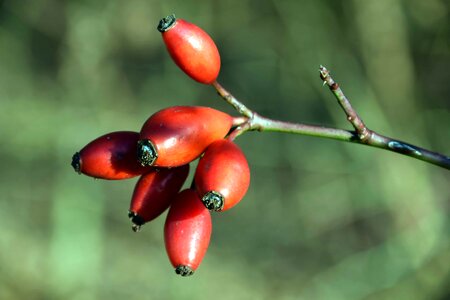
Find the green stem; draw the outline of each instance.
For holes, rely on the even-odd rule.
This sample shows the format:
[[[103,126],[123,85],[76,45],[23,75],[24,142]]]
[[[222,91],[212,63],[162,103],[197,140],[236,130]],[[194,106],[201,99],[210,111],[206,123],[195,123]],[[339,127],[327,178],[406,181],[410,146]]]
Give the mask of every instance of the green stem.
[[[250,122],[246,122],[243,124],[238,126],[231,131],[227,137],[228,140],[232,141],[240,135],[249,130],[251,130],[251,126]]]
[[[256,114],[254,118],[249,120],[250,126],[249,130],[268,131],[272,131],[297,134],[306,135],[337,140],[347,142],[365,145],[387,150],[415,158],[450,170],[450,158],[446,156],[408,143],[381,135],[373,131],[367,129],[367,136],[363,140],[356,131],[350,131],[339,129],[300,124],[268,119]],[[244,133],[240,131],[239,135]]]

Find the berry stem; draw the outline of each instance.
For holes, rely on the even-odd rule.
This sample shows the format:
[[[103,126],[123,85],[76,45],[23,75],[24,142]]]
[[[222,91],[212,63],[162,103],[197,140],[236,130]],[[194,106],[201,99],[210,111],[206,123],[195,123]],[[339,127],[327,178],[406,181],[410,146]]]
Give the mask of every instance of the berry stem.
[[[330,89],[347,116],[347,120],[351,123],[355,130],[354,131],[295,123],[288,122],[270,119],[260,115],[248,108],[217,82],[212,84],[220,96],[231,105],[243,116],[247,118],[245,122],[244,119],[235,118],[237,127],[228,135],[228,139],[233,140],[238,136],[247,131],[271,131],[298,134],[331,139],[365,145],[391,151],[421,160],[441,167],[450,170],[450,157],[395,139],[381,135],[369,129],[358,115],[341,89],[331,76],[329,71],[321,65],[319,69],[321,78]]]
[[[238,100],[230,93],[224,88],[216,81],[215,80],[212,84],[220,96],[231,105],[242,115],[248,118],[252,118],[254,114],[252,110],[248,109],[245,105]]]
[[[227,137],[228,140],[232,141],[237,137],[245,132],[249,130],[251,130],[251,123],[248,121],[247,121],[243,124],[238,126],[231,131]]]
[[[233,117],[232,123],[232,127],[237,127],[244,124],[248,122],[248,118],[246,117],[240,116],[242,117]]]

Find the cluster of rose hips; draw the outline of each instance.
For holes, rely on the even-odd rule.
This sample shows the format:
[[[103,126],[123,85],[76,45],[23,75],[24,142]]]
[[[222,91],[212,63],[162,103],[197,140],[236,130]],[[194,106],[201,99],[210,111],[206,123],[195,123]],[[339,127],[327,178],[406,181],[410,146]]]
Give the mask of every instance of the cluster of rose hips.
[[[132,222],[134,231],[138,231],[142,225],[156,218],[170,207],[165,223],[164,232],[166,251],[177,274],[184,276],[191,275],[196,270],[205,254],[209,244],[212,228],[210,211],[225,211],[237,204],[244,197],[250,182],[250,173],[247,161],[242,151],[228,136],[233,129],[233,117],[225,113],[208,107],[188,106],[176,106],[164,109],[150,116],[143,125],[140,132],[122,131],[108,133],[90,142],[72,157],[72,165],[76,171],[95,178],[117,180],[140,176],[132,195],[128,215]],[[208,34],[195,25],[171,15],[161,20],[158,26],[168,50],[175,63],[188,75],[196,81],[206,84],[214,83],[220,71],[220,57],[216,45]],[[189,172],[189,163],[200,157],[191,187],[180,192]]]

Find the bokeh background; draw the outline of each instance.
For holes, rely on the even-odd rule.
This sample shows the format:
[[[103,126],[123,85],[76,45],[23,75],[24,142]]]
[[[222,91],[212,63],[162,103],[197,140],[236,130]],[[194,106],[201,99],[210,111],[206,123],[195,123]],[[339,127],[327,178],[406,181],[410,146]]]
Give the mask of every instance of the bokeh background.
[[[195,23],[211,34],[220,49],[223,63],[219,81],[247,105],[263,115],[277,119],[351,129],[343,113],[317,75],[320,63],[328,67],[367,124],[375,131],[450,155],[449,6],[445,0],[310,1],[288,0],[173,1],[138,0],[128,1],[113,0],[79,1],[40,0],[32,1],[2,0],[0,10],[0,299],[377,299],[448,299],[450,295],[450,172],[441,168],[383,150],[317,138],[276,133],[248,133],[236,139],[251,164],[252,182],[247,196],[234,210],[214,215],[214,230],[209,250],[197,273],[188,279],[176,276],[166,256],[163,241],[164,216],[145,226],[139,234],[132,233],[126,211],[136,179],[112,182],[77,175],[70,165],[71,155],[92,139],[115,130],[139,130],[146,118],[159,109],[174,105],[208,105],[234,114],[213,89],[188,79],[171,61],[156,29],[159,19],[171,13]]]

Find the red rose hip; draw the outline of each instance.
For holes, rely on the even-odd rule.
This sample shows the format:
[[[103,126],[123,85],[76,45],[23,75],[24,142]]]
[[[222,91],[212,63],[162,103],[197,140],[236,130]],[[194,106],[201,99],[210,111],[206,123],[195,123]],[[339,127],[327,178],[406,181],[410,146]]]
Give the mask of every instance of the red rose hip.
[[[216,79],[220,70],[220,56],[217,48],[213,40],[207,33],[197,26],[181,19],[176,19],[174,14],[161,19],[157,28],[162,34],[163,39],[169,53],[176,64],[189,76],[200,83],[209,84],[213,83]]]
[[[168,256],[172,264],[175,268],[176,273],[182,276],[191,276],[198,267],[206,253],[209,243],[212,229],[212,225],[210,213],[202,204],[195,190],[188,189],[181,192],[173,202],[169,210],[165,224],[164,231],[165,245]]]
[[[133,224],[132,228],[135,232],[139,231],[142,225],[156,218],[166,210],[179,192],[188,175],[189,169],[189,165],[185,165],[180,167],[167,169],[156,169],[153,171],[142,175],[136,185],[132,197],[128,216],[131,220]]]
[[[204,204],[208,209],[218,211],[225,211],[236,205],[244,196],[248,189],[250,182],[250,172],[248,164],[244,154],[236,144],[229,140],[217,140],[208,147],[200,160],[195,173],[195,183],[196,189]]]
[[[184,165],[197,158],[205,149],[210,144],[214,141],[223,138],[228,132],[232,125],[232,117],[226,113],[207,107],[185,106],[176,106],[164,109],[151,116],[144,124],[140,133],[140,140],[138,144],[138,160],[144,166],[150,165],[164,167],[174,167]]]
[[[71,164],[76,171],[92,177],[113,180],[125,179],[137,176],[149,171],[151,168],[141,166],[138,162],[136,157],[137,147],[137,142],[139,138],[139,133],[128,131],[119,131],[106,134],[90,142],[82,149],[73,155]]]

